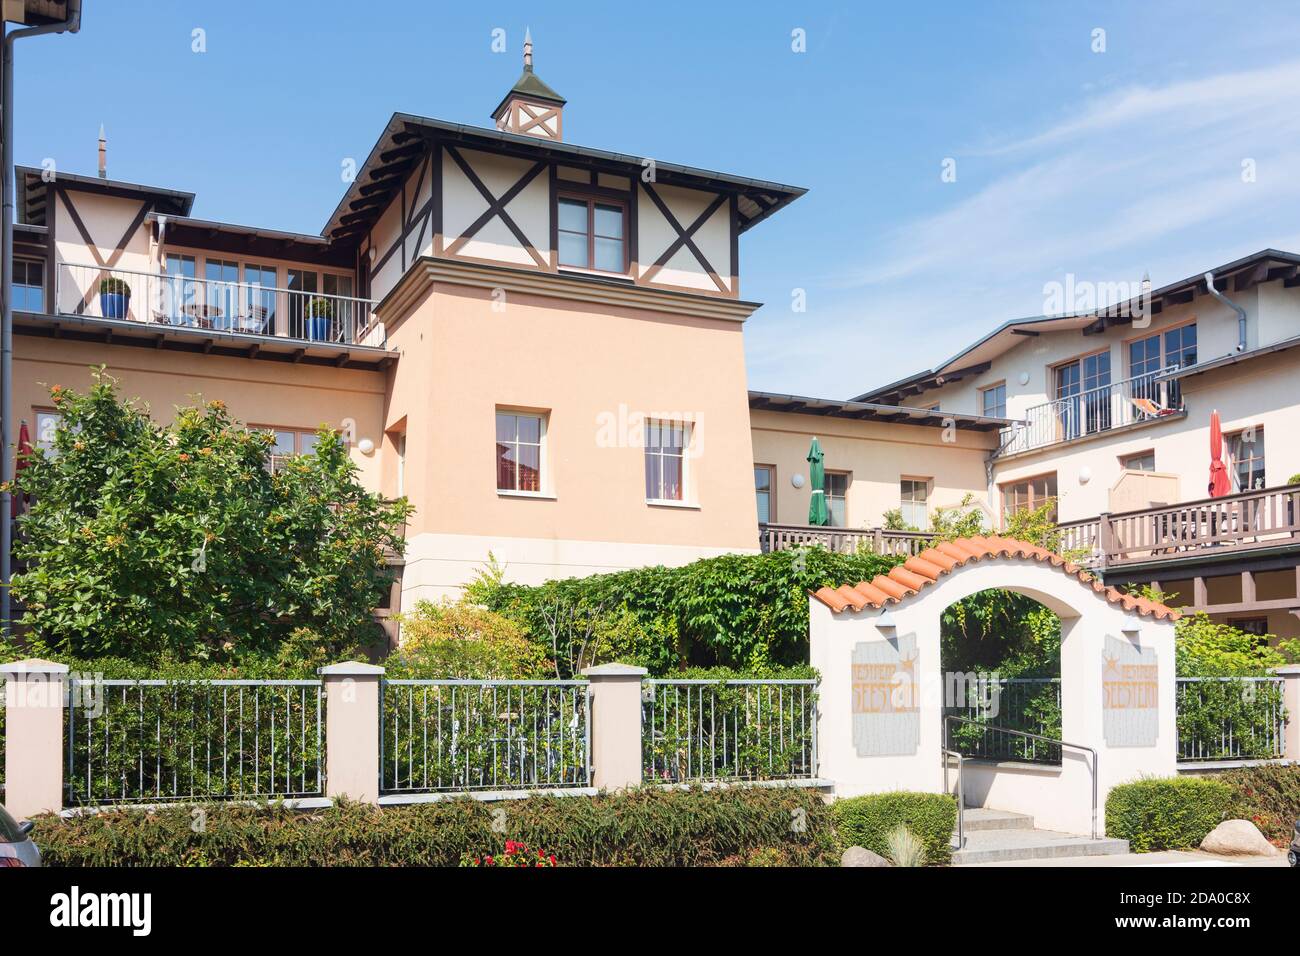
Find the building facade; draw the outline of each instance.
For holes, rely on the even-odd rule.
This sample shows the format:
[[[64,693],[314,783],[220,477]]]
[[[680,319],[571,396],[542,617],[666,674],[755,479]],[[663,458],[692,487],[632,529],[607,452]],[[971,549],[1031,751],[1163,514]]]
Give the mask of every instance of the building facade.
[[[811,543],[915,551],[939,508],[976,508],[995,529],[1015,510],[1053,502],[1066,542],[1111,583],[1156,583],[1190,606],[1261,632],[1296,635],[1299,449],[1290,441],[1300,337],[1300,256],[1270,249],[1108,308],[1008,322],[941,365],[846,401],[748,391],[744,364],[743,325],[759,304],[742,298],[741,235],[804,194],[802,188],[569,144],[562,135],[566,101],[535,74],[529,41],[523,72],[482,127],[395,113],[318,236],[194,218],[192,192],[108,179],[102,140],[97,177],[19,166],[15,247],[15,409],[43,445],[56,425],[48,387],[85,388],[101,364],[162,420],[177,406],[220,397],[239,421],[276,433],[276,460],[309,451],[321,426],[342,431],[366,487],[413,503],[396,606],[457,595],[491,557],[522,583]],[[1210,413],[1218,410],[1235,487],[1230,504],[1205,504]],[[815,436],[825,453],[825,487],[809,487],[808,447]],[[813,490],[827,494],[832,529],[806,526]]]
[[[977,413],[1010,418],[987,462],[987,504],[1000,521],[1015,510],[1053,500],[1066,545],[1083,554],[1111,584],[1153,584],[1177,596],[1169,601],[1258,632],[1288,637],[1300,634],[1297,562],[1300,450],[1290,437],[1300,425],[1296,386],[1300,369],[1300,255],[1268,249],[1103,309],[1009,322],[939,366],[859,396],[858,401],[924,405],[951,413]],[[1233,486],[1228,497],[1209,498],[1210,417],[1217,412],[1221,423],[1223,457]]]
[[[106,365],[126,397],[139,398],[162,420],[178,405],[220,397],[239,421],[276,432],[278,457],[308,452],[321,425],[343,432],[366,487],[413,503],[402,576],[402,602],[453,595],[494,555],[514,580],[531,581],[758,549],[742,327],[757,305],[741,297],[741,235],[804,193],[795,187],[568,144],[561,135],[564,100],[536,76],[528,43],[523,73],[482,128],[409,115],[394,114],[319,236],[193,218],[191,193],[109,179],[102,154],[99,177],[19,167],[15,407],[41,445],[53,431],[48,386],[87,387],[92,366]]]

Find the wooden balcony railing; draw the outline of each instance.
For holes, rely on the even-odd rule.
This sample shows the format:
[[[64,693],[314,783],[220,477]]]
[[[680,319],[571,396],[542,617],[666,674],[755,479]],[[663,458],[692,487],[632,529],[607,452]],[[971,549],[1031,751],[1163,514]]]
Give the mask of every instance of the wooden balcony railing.
[[[849,528],[769,523],[759,525],[760,548],[764,553],[801,547],[820,546],[839,553],[856,553],[860,551],[871,551],[882,554],[911,556],[927,548],[935,535],[924,532],[900,531],[878,528]]]
[[[1300,484],[1259,490],[1216,498],[1113,514],[1059,524],[1059,551],[1085,566],[1100,569],[1207,553],[1214,549],[1253,550],[1300,540]],[[845,554],[865,550],[892,555],[913,556],[928,547],[936,536],[932,533],[871,528],[846,528],[783,524],[759,525],[760,548],[765,552],[817,545]]]
[[[1061,524],[1061,552],[1086,552],[1082,563],[1103,568],[1132,563],[1182,557],[1215,549],[1247,550],[1275,546],[1300,537],[1300,484],[1127,512],[1103,515],[1090,519]]]

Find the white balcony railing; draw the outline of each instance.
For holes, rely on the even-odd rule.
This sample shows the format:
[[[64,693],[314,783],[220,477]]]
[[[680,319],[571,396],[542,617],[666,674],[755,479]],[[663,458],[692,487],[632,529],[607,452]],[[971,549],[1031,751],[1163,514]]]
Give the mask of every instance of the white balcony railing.
[[[384,345],[382,328],[372,321],[372,300],[235,282],[217,281],[80,264],[59,263],[54,297],[56,314],[96,317],[173,327],[269,336],[343,345]]]
[[[1112,383],[1030,407],[1020,421],[1001,430],[998,456],[1005,456],[1080,438],[1142,422],[1154,421],[1183,411],[1182,396],[1177,381],[1157,381],[1160,372],[1156,372]]]

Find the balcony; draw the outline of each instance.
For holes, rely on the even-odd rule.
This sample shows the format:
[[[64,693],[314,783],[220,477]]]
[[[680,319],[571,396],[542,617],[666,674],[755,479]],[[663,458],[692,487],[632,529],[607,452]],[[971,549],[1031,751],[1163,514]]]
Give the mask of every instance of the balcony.
[[[56,273],[53,314],[140,325],[161,333],[194,334],[212,333],[207,338],[275,339],[288,340],[314,347],[385,347],[384,327],[374,320],[372,300],[234,282],[217,281],[61,262]]]
[[[1116,514],[1061,524],[1061,551],[1086,553],[1082,562],[1106,571],[1125,566],[1194,558],[1226,556],[1300,543],[1300,485],[1292,485]]]
[[[996,457],[1006,457],[1066,442],[1079,440],[1110,431],[1152,423],[1184,414],[1183,399],[1177,382],[1157,380],[1164,373],[1150,373],[1105,385],[1030,407],[1022,420],[1002,430]]]
[[[928,547],[935,535],[924,532],[902,531],[879,528],[846,528],[770,523],[759,525],[759,542],[762,553],[817,546],[840,553],[856,553],[860,551],[870,551],[881,554],[904,556],[914,555]]]

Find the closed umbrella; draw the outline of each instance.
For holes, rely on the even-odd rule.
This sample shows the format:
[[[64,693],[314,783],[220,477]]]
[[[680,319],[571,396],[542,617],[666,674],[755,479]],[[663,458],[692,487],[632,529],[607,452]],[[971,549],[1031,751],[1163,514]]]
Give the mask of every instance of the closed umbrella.
[[[809,480],[811,487],[811,496],[809,510],[809,524],[815,526],[827,526],[830,522],[829,511],[825,497],[824,454],[816,437],[814,436],[806,459],[809,463]]]
[[[1212,412],[1210,423],[1210,474],[1208,490],[1209,496],[1216,498],[1228,495],[1231,490],[1231,482],[1226,465],[1223,460],[1223,444],[1221,422],[1217,409]]]
[[[28,466],[28,457],[33,453],[33,447],[31,443],[27,422],[25,420],[20,422],[20,428],[18,438],[15,471],[16,475]],[[25,496],[15,489],[11,497],[11,517],[15,519],[19,515],[26,500]]]

